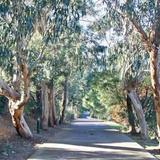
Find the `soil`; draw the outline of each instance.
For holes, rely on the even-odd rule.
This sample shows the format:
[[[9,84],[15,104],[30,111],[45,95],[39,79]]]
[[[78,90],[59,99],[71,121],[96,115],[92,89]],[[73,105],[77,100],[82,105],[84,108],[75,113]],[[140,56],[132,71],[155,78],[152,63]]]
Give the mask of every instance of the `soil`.
[[[36,124],[35,120],[30,117],[27,117],[26,120],[28,120],[28,124],[32,124],[30,127],[32,131],[33,135],[34,138],[30,139],[26,139],[22,138],[18,135],[17,135],[16,131],[12,125],[10,115],[8,114],[6,115],[0,115],[0,160],[25,160],[35,151],[35,147],[33,147],[37,144],[40,144],[48,141],[48,139],[46,139],[46,137],[53,136],[55,132],[55,128],[50,128],[46,131],[40,131],[40,134],[37,134],[36,131]],[[56,132],[58,132],[59,127],[56,127]]]
[[[145,148],[145,150],[149,152],[153,155],[158,159],[160,159],[160,147],[157,140],[155,139],[151,139],[143,140],[140,136],[140,134],[135,134],[125,133],[126,135],[130,137],[135,141]]]

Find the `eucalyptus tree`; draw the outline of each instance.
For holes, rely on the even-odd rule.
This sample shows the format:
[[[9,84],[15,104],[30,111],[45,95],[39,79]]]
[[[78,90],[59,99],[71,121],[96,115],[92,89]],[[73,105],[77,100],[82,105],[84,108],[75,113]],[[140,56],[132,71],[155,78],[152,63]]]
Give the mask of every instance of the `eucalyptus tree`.
[[[134,29],[131,24],[127,23],[123,23],[126,21],[117,15],[117,12],[114,13],[114,8],[110,9],[110,8],[105,12],[104,11],[103,16],[99,16],[99,18],[89,26],[90,32],[92,40],[93,42],[94,35],[97,39],[96,40],[106,45],[104,54],[105,53],[103,57],[97,54],[95,55],[102,60],[100,60],[100,65],[105,64],[104,67],[111,71],[112,75],[116,73],[122,73],[117,75],[121,78],[119,78],[123,83],[123,84],[120,89],[124,89],[127,90],[128,95],[127,93],[129,99],[129,94],[132,98],[132,103],[134,104],[134,108],[138,116],[139,121],[140,123],[142,135],[146,137],[147,136],[147,132],[145,119],[141,104],[139,100],[138,96],[136,93],[136,89],[140,82],[139,83],[140,77],[142,82],[144,71],[143,73],[143,70],[146,66],[146,61],[149,59],[145,59],[146,55],[146,52],[145,52],[143,47],[139,40],[139,35],[138,35],[134,33]],[[133,122],[131,127],[135,128],[135,126]],[[139,103],[135,103],[135,98],[138,102]],[[134,116],[132,111],[130,113]],[[132,109],[130,106],[130,110],[133,110]],[[126,26],[127,28],[129,30],[126,30]],[[112,13],[112,15],[108,14]],[[108,79],[106,76],[106,80]],[[130,95],[134,94],[134,96]],[[129,116],[129,120],[130,122],[130,118]],[[141,64],[144,63],[143,65]]]
[[[80,68],[81,51],[79,46],[80,42],[79,38],[80,34],[80,27],[76,21],[74,28],[73,26],[67,26],[65,27],[63,32],[60,37],[59,36],[53,44],[50,40],[43,51],[43,57],[40,64],[37,64],[36,70],[36,74],[37,75],[33,74],[35,80],[40,83],[43,82],[42,89],[43,87],[44,91],[42,92],[48,92],[44,90],[48,90],[50,88],[48,84],[53,85],[52,88],[57,92],[61,92],[62,89],[62,102],[59,106],[58,110],[57,121],[59,118],[62,123],[64,119],[64,114],[66,109],[68,96],[68,85],[69,81],[73,79],[74,77],[72,79],[72,72],[76,73],[77,68]],[[42,110],[48,110],[45,112],[42,111],[42,124],[44,120],[46,125],[42,125],[43,128],[47,128],[48,124],[48,118],[49,114],[47,113],[50,113],[48,109],[48,101],[50,101],[47,96],[46,98],[43,96],[44,98],[42,100],[44,104]],[[30,44],[30,48],[35,51],[40,48],[41,48],[42,44],[42,40],[40,41],[41,37],[37,39],[38,36],[42,37],[41,33],[36,33]],[[37,71],[41,70],[41,72]],[[45,94],[42,95],[48,95],[44,93]],[[37,46],[34,45],[37,44]]]
[[[62,45],[60,50],[58,52],[60,56],[59,57],[60,63],[59,69],[60,73],[64,78],[63,82],[62,83],[63,88],[62,99],[61,109],[59,122],[60,124],[64,122],[65,114],[65,112],[67,108],[69,100],[69,97],[72,96],[72,92],[68,92],[70,91],[72,91],[68,89],[74,85],[70,82],[74,80],[73,74],[75,76],[79,68],[82,51],[81,53],[80,48],[80,42],[79,38],[80,34],[79,26],[77,25],[75,32],[75,33],[68,34],[66,31],[66,36],[68,37],[66,40],[62,40],[63,45]],[[69,37],[67,36],[70,35]]]
[[[9,100],[9,108],[12,118],[13,124],[17,131],[19,135],[26,137],[32,137],[32,134],[27,124],[24,119],[23,115],[24,105],[28,102],[29,98],[30,90],[29,88],[30,84],[30,73],[33,68],[29,68],[29,55],[33,56],[34,52],[30,51],[28,47],[30,41],[35,31],[38,30],[42,34],[44,46],[50,42],[52,43],[62,34],[64,26],[70,25],[74,25],[74,20],[78,20],[79,16],[78,12],[82,5],[80,2],[74,1],[71,2],[67,1],[32,1],[24,1],[3,1],[0,5],[1,9],[0,13],[1,23],[0,30],[1,28],[1,54],[6,55],[9,60],[10,64],[12,73],[8,74],[11,77],[9,81],[10,86],[2,80],[0,82],[0,95],[6,96]],[[43,49],[38,52],[38,59],[41,58],[41,54],[43,53]],[[6,67],[2,68],[5,72],[11,69]],[[35,59],[31,61],[33,65]],[[4,55],[2,58],[6,58]]]
[[[158,136],[160,136],[160,103],[159,98],[160,100],[159,89],[159,58],[158,59],[159,52],[160,40],[159,42],[160,36],[160,1],[158,0],[150,1],[132,1],[134,0],[119,1],[105,0],[104,2],[106,5],[107,9],[107,13],[105,17],[110,17],[109,19],[114,21],[117,24],[125,24],[125,30],[129,31],[128,24],[131,24],[135,29],[134,31],[138,32],[141,40],[141,43],[146,51],[149,53],[150,71],[152,88],[153,92],[155,109],[156,109],[157,124],[158,130]],[[123,29],[120,26],[119,29]]]
[[[10,56],[13,68],[14,66],[12,76],[13,76],[12,80],[12,84],[13,88],[8,86],[2,79],[1,82],[1,87],[0,94],[6,96],[9,100],[9,108],[12,118],[12,120],[13,124],[17,131],[21,136],[28,137],[32,137],[32,134],[29,128],[24,119],[23,114],[24,106],[27,102],[29,98],[29,82],[30,84],[29,75],[29,71],[27,61],[27,46],[33,32],[32,21],[34,19],[35,13],[34,15],[35,8],[27,5],[23,2],[16,3],[18,2],[15,1],[3,1],[1,4],[1,34],[2,32],[1,39],[1,47],[2,53],[6,54],[9,58]],[[11,52],[11,56],[7,53]]]
[[[144,106],[142,106],[139,96],[137,92],[137,89],[144,80],[145,76],[147,75],[144,70],[147,68],[147,62],[146,64],[147,59],[143,58],[146,53],[144,52],[143,54],[143,51],[140,46],[134,46],[133,49],[131,44],[129,48],[129,52],[128,55],[126,50],[124,53],[127,54],[128,63],[123,64],[124,76],[123,78],[124,88],[127,92],[127,102],[129,106],[127,106],[129,111],[131,111],[131,108],[129,108],[130,107],[129,100],[130,99],[133,105],[133,107],[139,122],[141,130],[141,134],[143,138],[147,138],[147,125],[143,109]],[[134,130],[134,125],[132,122],[132,128],[134,132],[135,128]],[[127,113],[133,117],[134,116],[130,114],[132,113],[130,112]],[[129,117],[130,122],[131,122],[131,118]]]
[[[160,5],[158,0],[152,1],[135,1],[131,0],[121,1],[107,0],[102,1],[92,1],[93,7],[96,12],[100,17],[94,16],[94,21],[90,27],[96,34],[100,35],[101,39],[106,38],[108,46],[115,44],[120,41],[128,41],[132,42],[134,39],[126,39],[129,35],[134,34],[138,32],[137,40],[138,38],[142,41],[134,41],[141,46],[141,50],[146,50],[149,54],[150,67],[151,79],[153,91],[155,105],[157,116],[157,124],[159,124],[159,102],[158,75],[158,68],[157,70],[159,44],[159,17]],[[132,45],[137,45],[135,44],[129,44]],[[100,6],[101,3],[101,8]]]

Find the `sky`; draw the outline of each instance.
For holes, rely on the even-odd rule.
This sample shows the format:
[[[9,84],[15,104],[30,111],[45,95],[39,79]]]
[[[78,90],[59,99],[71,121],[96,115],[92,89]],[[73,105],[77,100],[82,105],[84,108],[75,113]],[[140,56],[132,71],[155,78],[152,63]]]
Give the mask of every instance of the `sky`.
[[[93,1],[95,5],[94,9],[96,10],[96,15],[94,14],[90,14],[88,10],[88,14],[87,12],[86,16],[80,18],[80,25],[83,26],[84,31],[85,30],[89,30],[89,28],[88,27],[98,20],[106,14],[106,10],[107,8],[105,4],[104,5],[103,0],[91,0]],[[122,37],[117,37],[114,31],[112,30],[114,29],[109,29],[111,30],[107,30],[105,34],[105,39],[98,40],[97,42],[102,45],[105,46],[111,46],[118,40],[120,40],[124,38]],[[96,36],[96,34],[98,33],[94,32],[95,36]],[[123,1],[125,0],[121,0],[119,1]]]

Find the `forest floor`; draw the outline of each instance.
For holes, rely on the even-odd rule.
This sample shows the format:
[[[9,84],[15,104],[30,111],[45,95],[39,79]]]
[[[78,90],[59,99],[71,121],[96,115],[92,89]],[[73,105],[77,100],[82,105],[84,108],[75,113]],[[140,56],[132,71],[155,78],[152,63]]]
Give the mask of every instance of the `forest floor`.
[[[36,144],[40,144],[46,142],[48,142],[48,137],[53,137],[56,131],[57,134],[62,126],[58,126],[54,128],[49,128],[48,131],[43,131],[41,130],[40,134],[37,134],[36,131],[36,121],[31,118],[26,118],[27,122],[29,125],[33,133],[34,137],[35,138],[29,139],[24,139],[17,135],[17,134],[14,128],[13,127],[11,120],[10,115],[6,114],[8,115],[0,115],[0,160],[26,160],[35,150],[35,146]]]
[[[151,153],[153,155],[158,159],[160,160],[160,146],[158,144],[157,140],[153,139],[151,139],[143,140],[140,136],[128,134],[127,132],[127,136],[131,137],[132,139],[145,148],[146,151]]]
[[[79,136],[79,133],[85,133],[84,136],[91,136],[91,138],[96,137],[97,137],[97,133],[102,131],[104,135],[104,130],[105,126],[101,124],[99,128],[103,128],[97,131],[99,132],[94,133],[95,126],[91,125],[88,129],[88,130],[83,126],[84,129],[77,130],[77,128],[74,130],[70,125],[58,126],[54,128],[49,128],[48,131],[41,131],[39,135],[36,132],[36,123],[33,119],[29,118],[28,119],[28,124],[31,124],[31,128],[33,132],[34,136],[34,138],[29,140],[23,139],[17,135],[17,134],[11,123],[11,120],[9,115],[3,115],[5,116],[0,116],[0,160],[14,160],[12,159],[19,160],[25,160],[33,154],[37,149],[37,144],[41,144],[46,143],[53,142],[58,139],[59,136],[64,138],[67,139],[67,138],[72,130]],[[115,126],[109,127],[112,128],[116,128]],[[98,136],[102,137],[102,134]],[[151,150],[152,154],[154,150]],[[106,134],[107,136],[107,132],[105,130]],[[137,140],[137,136],[136,139],[134,140]],[[84,137],[81,138],[84,139]],[[158,152],[157,149],[156,152]]]

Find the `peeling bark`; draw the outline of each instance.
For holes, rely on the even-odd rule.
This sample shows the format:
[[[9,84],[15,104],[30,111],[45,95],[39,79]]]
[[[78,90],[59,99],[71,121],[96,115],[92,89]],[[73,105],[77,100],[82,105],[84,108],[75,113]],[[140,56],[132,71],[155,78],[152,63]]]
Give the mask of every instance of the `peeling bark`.
[[[156,13],[155,18],[155,23],[153,27],[153,32],[152,36],[150,40],[152,44],[151,50],[149,50],[150,58],[150,66],[151,78],[152,90],[153,88],[154,103],[156,112],[157,126],[157,135],[160,139],[160,85],[159,81],[160,77],[159,70],[160,69],[159,67],[160,61],[159,63],[160,49],[160,0],[157,0],[156,8],[155,13]]]
[[[152,27],[152,30],[150,36],[146,36],[148,35],[146,33],[139,22],[135,19],[133,19],[133,16],[131,18],[128,14],[128,17],[132,23],[135,28],[136,28],[138,33],[140,33],[142,41],[143,44],[147,52],[149,53],[150,57],[150,67],[151,79],[152,91],[153,89],[154,102],[156,113],[157,124],[158,134],[159,139],[160,137],[160,86],[159,80],[160,78],[160,74],[158,74],[159,67],[158,69],[158,67],[160,63],[158,62],[159,58],[160,50],[160,0],[158,0],[156,1],[155,12],[155,21]],[[135,15],[134,15],[135,18],[137,16]]]
[[[152,88],[153,92],[154,102],[156,112],[157,128],[157,136],[160,137],[160,91],[159,80],[158,67],[157,63],[158,65],[158,50],[159,49],[156,48],[152,49],[152,52],[150,52],[150,66],[151,80]]]
[[[30,82],[29,77],[29,71],[24,59],[22,60],[21,60],[19,64],[20,68],[21,75],[20,78],[22,79],[18,79],[18,83],[19,81],[21,85],[21,89],[20,90],[19,88],[20,94],[12,88],[7,85],[4,81],[0,80],[0,95],[2,95],[8,98],[9,102],[9,110],[12,117],[12,121],[14,126],[16,129],[18,134],[23,137],[28,138],[34,137],[33,136],[24,118],[23,113],[24,107],[27,102],[28,102],[29,98],[29,86]],[[18,87],[20,88],[20,86]]]
[[[17,131],[20,135],[21,136],[26,138],[33,137],[33,136],[25,120],[23,115],[24,107],[27,103],[29,99],[30,95],[30,89],[29,84],[30,86],[30,80],[28,67],[25,61],[25,60],[24,56],[21,60],[20,58],[20,64],[19,62],[21,77],[20,76],[21,88],[21,93],[20,100],[15,103],[11,101],[10,104],[10,111],[12,118],[12,122],[16,124],[14,124]]]
[[[130,98],[133,104],[137,117],[138,118],[141,130],[141,134],[143,138],[147,138],[147,125],[145,120],[145,116],[143,112],[142,106],[138,96],[135,90],[131,90],[128,94],[128,95]]]
[[[56,122],[56,117],[55,102],[55,97],[54,88],[53,86],[49,86],[46,82],[42,82],[42,93],[41,91],[42,95],[41,97],[42,103],[42,119],[41,117],[42,125],[42,129],[47,130],[48,128],[48,126],[53,127],[55,126]]]
[[[11,114],[12,120],[12,122],[17,131],[18,134],[22,137],[29,138],[33,137],[33,136],[24,118],[23,112],[24,108],[24,106],[19,108],[19,106],[17,106],[17,103],[12,101],[13,100],[9,100],[9,110]]]

